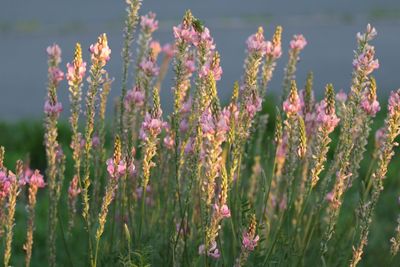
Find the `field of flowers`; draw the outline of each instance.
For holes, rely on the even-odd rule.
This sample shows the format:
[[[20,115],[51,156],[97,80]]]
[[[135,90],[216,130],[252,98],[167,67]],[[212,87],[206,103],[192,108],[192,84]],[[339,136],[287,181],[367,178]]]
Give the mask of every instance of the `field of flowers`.
[[[296,68],[308,40],[302,34],[294,35],[288,45],[281,43],[282,27],[278,26],[268,41],[261,26],[247,38],[243,76],[232,82],[231,99],[226,104],[219,100],[217,85],[223,74],[218,51],[210,31],[202,21],[187,10],[180,24],[173,27],[174,43],[162,45],[151,37],[159,27],[155,13],[139,15],[141,0],[127,0],[122,57],[122,82],[122,88],[113,88],[113,78],[108,76],[107,65],[111,56],[120,56],[118,52],[111,52],[106,34],[101,34],[89,48],[83,48],[77,42],[74,57],[62,65],[62,50],[56,43],[47,47],[48,73],[47,95],[44,104],[44,122],[0,123],[0,236],[4,266],[321,266],[399,266],[400,233],[399,164],[396,139],[400,132],[400,89],[391,92],[387,105],[379,104],[377,97],[378,83],[371,74],[380,67],[372,43],[377,35],[376,29],[369,24],[356,38],[352,77],[348,91],[335,91],[333,84],[326,84],[324,99],[314,99],[312,73],[303,81],[296,80]],[[286,45],[289,57],[284,69],[281,95],[278,99],[266,93],[275,69]],[[169,67],[174,71],[172,114],[163,114],[159,94]],[[70,110],[65,110],[57,98],[58,90],[69,90]],[[113,115],[106,112],[110,90],[119,90],[120,96],[113,104]],[[59,119],[62,112],[68,115],[68,122]],[[85,55],[90,56],[90,62],[84,62]]]

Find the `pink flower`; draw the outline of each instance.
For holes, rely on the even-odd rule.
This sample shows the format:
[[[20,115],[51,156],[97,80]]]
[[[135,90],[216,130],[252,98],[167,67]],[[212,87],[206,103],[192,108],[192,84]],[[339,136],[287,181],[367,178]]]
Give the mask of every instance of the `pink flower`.
[[[110,176],[111,177],[117,179],[124,175],[126,170],[126,164],[124,160],[122,160],[117,164],[116,164],[114,159],[112,158],[111,158],[106,161],[107,166],[107,170]]]
[[[333,131],[334,129],[338,124],[340,120],[336,115],[335,113],[329,114],[327,111],[327,105],[324,99],[316,106],[317,118],[317,123],[321,124],[327,131],[329,133]]]
[[[156,14],[152,12],[150,12],[144,16],[141,16],[141,20],[140,24],[143,29],[147,32],[151,33],[158,29],[158,21],[154,18],[156,18]]]
[[[218,259],[220,256],[219,250],[218,250],[216,241],[212,241],[210,247],[207,252],[207,255],[215,259]],[[203,243],[201,246],[200,244],[198,251],[199,255],[204,255],[206,251],[205,250],[205,246]]]
[[[84,149],[86,144],[86,140],[83,138],[81,133],[79,133],[78,136],[79,143],[80,147],[80,149]]]
[[[189,125],[187,119],[182,119],[180,123],[179,128],[182,133],[184,133],[189,129]]]
[[[254,117],[256,112],[260,111],[262,107],[262,100],[259,96],[255,96],[255,97],[250,98],[250,100],[246,101],[246,110],[248,113],[250,118],[252,118]]]
[[[38,188],[42,188],[46,185],[43,179],[43,175],[40,174],[39,170],[35,170],[35,171],[30,178],[29,182],[31,186],[37,187]]]
[[[106,62],[110,59],[111,50],[108,46],[108,42],[107,39],[106,34],[102,34],[98,39],[97,43],[90,45],[90,46],[89,50],[91,54],[91,58],[92,62],[99,63],[101,67],[105,66]]]
[[[206,109],[201,116],[200,120],[200,124],[204,138],[206,138],[208,142],[216,142],[220,144],[225,141],[226,137],[226,134],[229,130],[229,125],[228,127],[229,119],[222,115],[223,114],[218,114],[218,116],[214,117],[211,112],[210,109]]]
[[[4,199],[8,194],[11,186],[11,182],[9,178],[4,171],[0,171],[0,199]]]
[[[194,72],[196,69],[196,67],[195,62],[193,58],[188,58],[185,62],[184,64],[187,70],[190,74]]]
[[[347,98],[347,95],[343,90],[342,88],[336,95],[336,97],[335,97],[338,102],[342,102],[342,103],[346,102]]]
[[[118,165],[117,168],[117,170],[118,174],[123,175],[125,173],[126,169],[126,165],[124,161],[122,160],[121,160]]]
[[[229,118],[225,116],[221,115],[223,114],[221,113],[217,122],[216,123],[216,127],[217,131],[223,134],[224,134],[230,130],[229,125]]]
[[[188,100],[183,103],[181,110],[182,113],[189,113],[191,111],[192,105],[192,98],[190,97],[189,96]]]
[[[300,34],[301,35],[294,35],[292,40],[290,42],[290,47],[292,50],[296,50],[300,51],[300,50],[304,49],[304,48],[307,44],[307,42],[304,36]]]
[[[214,204],[214,208],[216,213],[223,218],[227,218],[231,217],[231,215],[229,207],[225,204],[224,204],[220,207],[219,208],[218,204]]]
[[[156,59],[158,55],[162,50],[160,43],[157,41],[151,41],[149,45],[150,49],[151,49],[153,54],[153,58]]]
[[[47,100],[45,103],[44,108],[44,112],[49,115],[59,115],[62,111],[63,110],[62,105],[60,102],[58,102],[53,105]]]
[[[32,168],[31,170],[28,166],[24,171],[23,175],[19,177],[19,181],[18,181],[20,186],[24,186],[29,183],[29,180],[33,173]]]
[[[244,232],[242,236],[242,244],[243,248],[249,251],[253,251],[257,245],[259,238],[259,236],[257,235],[254,237],[250,236],[250,234],[246,232]]]
[[[259,31],[256,33],[248,37],[247,42],[246,40],[247,49],[249,53],[259,53],[262,55],[264,55],[267,49],[267,44],[265,41],[262,28],[259,28]]]
[[[213,39],[208,28],[206,27],[204,27],[203,32],[199,33],[196,37],[196,35],[193,36],[192,41],[195,46],[203,45],[204,48],[208,51],[214,50],[215,48],[214,40]]]
[[[210,111],[208,110],[206,110],[202,115],[200,121],[201,128],[203,133],[203,135],[213,135],[215,132],[215,127],[212,115]]]
[[[134,162],[131,162],[129,168],[128,167],[129,174],[131,177],[135,177],[137,173],[136,166]]]
[[[61,145],[59,144],[56,148],[56,159],[59,163],[60,162],[64,159],[64,155],[63,150]]]
[[[68,194],[70,199],[74,199],[75,198],[80,194],[81,190],[78,185],[78,177],[75,175],[72,180],[71,179],[70,185],[68,189]]]
[[[365,73],[365,75],[368,75],[374,71],[374,70],[379,68],[379,63],[378,59],[374,59],[375,53],[374,47],[372,46],[366,45],[365,51],[361,54],[355,59],[353,61],[353,67],[358,71],[366,72]]]
[[[329,194],[328,192],[325,198],[326,201],[329,202],[333,202],[334,198],[334,193],[333,192],[329,192]]]
[[[378,149],[379,148],[382,146],[385,139],[386,130],[385,127],[382,127],[376,131],[375,136],[375,145]]]
[[[367,24],[366,32],[364,34],[358,33],[357,34],[357,41],[360,42],[365,42],[373,40],[376,37],[377,33],[376,29],[369,24]]]
[[[124,103],[127,110],[131,110],[131,106],[133,102],[134,106],[140,107],[143,106],[145,98],[145,94],[141,89],[139,86],[135,86],[135,87],[128,91],[126,96],[125,99]]]
[[[153,59],[148,58],[150,59],[144,59],[139,65],[139,66],[144,73],[148,76],[157,76],[159,72],[159,69],[157,65],[153,60]]]
[[[51,80],[54,84],[58,84],[60,82],[64,79],[64,73],[57,67],[50,67],[48,71],[49,71],[49,75]]]
[[[371,98],[369,93],[366,93],[362,95],[361,106],[364,111],[365,112],[369,115],[373,117],[375,117],[376,113],[380,110],[380,105],[378,101],[376,99],[376,95],[373,96],[373,99],[369,99]]]
[[[174,148],[174,144],[175,144],[174,140],[170,135],[166,135],[168,136],[164,137],[163,141],[164,145],[167,149],[172,150]]]
[[[399,88],[396,92],[392,91],[389,98],[388,105],[389,114],[392,116],[396,116],[395,115],[400,113],[400,90]]]
[[[166,54],[164,55],[168,58],[172,58],[173,57],[175,53],[175,49],[174,46],[168,43],[166,44],[162,47],[162,52]]]
[[[282,49],[280,44],[276,46],[275,47],[271,41],[267,41],[266,44],[265,48],[266,50],[266,55],[276,59],[280,58],[282,54]]]
[[[56,44],[50,45],[52,46],[47,47],[46,51],[49,57],[51,57],[54,61],[55,65],[58,65],[61,61],[61,52],[62,54],[60,47]]]
[[[190,137],[184,149],[184,153],[186,154],[190,154],[193,153],[194,149],[194,141],[192,137]]]
[[[100,138],[96,135],[94,135],[92,139],[92,144],[93,148],[97,148],[100,144]]]
[[[300,99],[297,93],[295,94],[291,94],[288,99],[286,99],[283,103],[283,109],[285,113],[290,114],[296,114],[301,110],[301,106]]]
[[[72,63],[67,63],[67,71],[66,78],[68,82],[69,85],[72,86],[81,82],[82,82],[84,75],[85,77],[86,67],[86,62],[81,62],[80,64],[76,65],[75,63],[71,64]]]
[[[161,119],[153,117],[150,113],[147,113],[142,124],[140,131],[140,139],[144,140],[144,141],[148,139],[149,136],[157,137],[161,132],[163,124]]]
[[[215,80],[217,81],[221,79],[221,76],[223,72],[221,67],[220,64],[220,60],[218,56],[216,57],[212,56],[210,61],[209,59],[206,63],[201,69],[199,73],[199,77],[202,78],[206,78],[211,72],[213,75]]]
[[[194,40],[196,39],[197,34],[195,30],[194,30],[192,26],[188,26],[180,24],[178,26],[174,26],[173,29],[173,33],[176,40],[180,42],[190,43]]]

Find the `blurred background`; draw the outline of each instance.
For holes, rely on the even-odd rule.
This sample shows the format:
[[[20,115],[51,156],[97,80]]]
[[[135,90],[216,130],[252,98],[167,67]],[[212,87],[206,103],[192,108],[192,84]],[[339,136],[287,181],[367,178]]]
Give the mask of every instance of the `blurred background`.
[[[400,46],[400,0],[367,0],[357,1],[337,0],[333,1],[309,0],[305,1],[271,0],[145,0],[141,10],[141,14],[153,11],[157,13],[160,27],[154,37],[162,43],[172,41],[172,26],[178,24],[186,9],[191,9],[195,16],[201,18],[210,29],[222,58],[223,76],[218,85],[221,96],[226,99],[230,95],[233,82],[240,79],[242,74],[246,38],[261,26],[265,28],[266,38],[270,39],[277,24],[284,27],[283,38],[284,56],[279,60],[277,70],[269,90],[276,95],[280,93],[283,68],[286,64],[288,43],[292,35],[298,33],[304,34],[308,41],[308,45],[302,53],[297,75],[299,87],[303,86],[307,71],[314,71],[316,94],[320,96],[326,83],[332,82],[337,90],[341,88],[347,91],[351,81],[353,51],[356,46],[355,34],[363,30],[369,21],[378,29],[378,38],[374,42],[381,67],[376,73],[380,98],[384,101],[388,92],[400,86],[400,78],[398,66],[398,50]],[[24,118],[41,118],[45,93],[47,74],[45,48],[54,42],[58,43],[63,50],[63,70],[67,61],[71,61],[75,42],[80,41],[85,51],[100,33],[106,32],[109,37],[109,44],[112,50],[112,58],[107,68],[115,80],[111,96],[115,97],[120,94],[122,30],[125,13],[124,1],[96,0],[70,0],[66,1],[44,0],[29,1],[15,0],[2,1],[0,12],[0,120],[6,121]],[[168,114],[172,97],[170,88],[172,76],[170,74],[165,81],[162,92],[163,106]],[[68,97],[67,86],[64,81],[59,90],[60,97],[66,111],[68,110]],[[84,56],[88,61],[88,51]],[[65,118],[69,112],[64,112]]]

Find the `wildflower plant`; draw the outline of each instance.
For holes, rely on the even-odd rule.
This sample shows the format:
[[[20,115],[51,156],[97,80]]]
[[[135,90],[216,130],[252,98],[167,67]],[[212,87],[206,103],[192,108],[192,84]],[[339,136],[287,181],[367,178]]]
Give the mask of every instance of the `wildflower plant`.
[[[126,0],[127,10],[123,34],[121,91],[115,103],[115,113],[112,128],[106,111],[110,91],[118,91],[105,68],[111,57],[112,41],[103,33],[88,49],[89,63],[84,62],[86,49],[77,42],[73,59],[66,65],[65,76],[61,66],[61,48],[55,44],[48,47],[48,85],[44,108],[44,142],[47,166],[43,176],[39,170],[31,170],[27,162],[17,161],[15,173],[9,170],[4,147],[0,147],[0,236],[3,240],[4,266],[18,265],[18,250],[24,249],[25,266],[33,265],[42,253],[38,246],[42,243],[34,228],[44,212],[48,212],[48,265],[89,266],[327,266],[358,265],[369,252],[367,247],[380,197],[385,193],[383,185],[391,180],[390,163],[396,156],[397,138],[400,132],[400,90],[393,91],[390,96],[384,125],[377,131],[372,155],[368,153],[370,136],[381,110],[387,109],[378,100],[378,82],[371,74],[380,67],[371,42],[377,35],[376,29],[368,24],[365,33],[357,34],[357,46],[352,63],[353,69],[349,92],[335,91],[332,83],[326,85],[324,98],[319,100],[313,90],[313,73],[309,73],[305,81],[296,78],[297,62],[308,41],[302,34],[294,35],[289,44],[289,58],[283,73],[282,98],[274,109],[267,90],[283,53],[282,26],[277,26],[270,41],[261,26],[247,38],[243,75],[233,86],[231,99],[226,103],[218,96],[218,83],[223,77],[222,60],[209,28],[188,10],[180,23],[171,29],[172,44],[162,45],[152,38],[159,25],[155,13],[140,15],[141,0]],[[58,90],[68,90],[70,103],[69,121],[71,137],[66,144],[59,132],[59,118],[63,110],[58,98]],[[170,64],[174,75],[172,88],[173,110],[171,114],[163,114],[159,95]],[[400,226],[396,226],[388,245],[392,257],[389,263],[394,263],[400,247]],[[19,228],[26,226],[23,243],[17,241]],[[41,190],[49,193],[48,209],[41,196]],[[26,205],[26,212],[19,212],[19,203]],[[357,211],[350,217],[349,206]],[[364,164],[369,164],[368,172],[363,171]],[[137,26],[138,38],[133,38]],[[85,242],[74,242],[76,237]]]

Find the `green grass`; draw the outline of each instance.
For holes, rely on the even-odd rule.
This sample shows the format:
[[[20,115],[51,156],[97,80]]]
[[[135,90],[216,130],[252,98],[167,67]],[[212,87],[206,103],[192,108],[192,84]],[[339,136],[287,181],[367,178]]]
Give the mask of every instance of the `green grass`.
[[[387,178],[384,183],[385,189],[378,204],[371,229],[369,243],[360,266],[395,266],[390,264],[390,245],[389,240],[392,235],[396,225],[396,219],[400,211],[400,206],[397,199],[400,192],[400,158],[397,153],[391,163]],[[0,144],[6,148],[6,155],[5,164],[10,168],[15,165],[17,159],[29,160],[31,168],[44,171],[46,167],[45,153],[43,143],[43,132],[42,121],[21,121],[13,123],[0,123]],[[70,260],[74,266],[85,266],[84,257],[85,259],[87,236],[81,221],[77,221],[78,225],[70,236],[66,236],[59,224],[57,241],[58,263],[64,263],[64,266],[71,266]],[[357,179],[351,189],[347,192],[337,230],[337,234],[332,244],[336,244],[337,258],[347,259],[351,252],[347,242],[341,242],[341,233],[356,223],[356,210],[358,206],[359,193],[362,179]],[[32,261],[32,266],[42,266],[46,262],[47,248],[46,244],[47,236],[47,218],[48,200],[47,191],[43,190],[38,194],[38,203],[36,211],[36,229],[34,235],[34,243]],[[26,217],[25,206],[27,193],[24,189],[20,195],[17,207],[15,231],[13,246],[12,263],[16,266],[22,266],[24,261],[24,253],[22,246],[25,241]],[[67,165],[66,178],[63,190],[67,190],[68,183],[72,177],[71,151],[68,146],[70,142],[70,131],[67,122],[60,122],[59,127],[60,142],[63,146],[64,151],[67,156]],[[386,111],[380,111],[374,123],[367,153],[362,163],[360,171],[360,178],[364,178],[371,160],[371,153],[374,147],[374,131],[383,125],[383,121]],[[269,116],[268,134],[270,138],[264,138],[269,141],[273,135],[275,111],[272,99],[264,105]],[[64,193],[60,202],[60,214],[64,230],[67,226],[66,194]],[[332,156],[338,132],[336,130],[329,156]],[[112,262],[120,255],[110,255],[102,259]],[[145,254],[150,254],[150,249],[144,248]],[[306,262],[306,266],[315,264],[315,262]],[[67,242],[67,247],[63,241],[63,235]],[[158,239],[157,234],[150,239]],[[107,148],[110,142],[108,137]],[[348,235],[342,237],[348,239]],[[250,162],[253,157],[249,156]],[[105,267],[108,263],[103,263]]]

